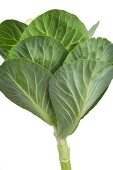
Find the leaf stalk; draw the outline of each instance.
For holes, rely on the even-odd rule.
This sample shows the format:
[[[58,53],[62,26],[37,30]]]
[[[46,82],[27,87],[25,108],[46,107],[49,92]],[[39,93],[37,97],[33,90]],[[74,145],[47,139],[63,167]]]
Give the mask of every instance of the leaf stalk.
[[[59,158],[61,166],[61,170],[71,170],[70,155],[70,149],[67,142],[66,138],[64,139],[58,139],[57,137],[57,146],[59,154]]]

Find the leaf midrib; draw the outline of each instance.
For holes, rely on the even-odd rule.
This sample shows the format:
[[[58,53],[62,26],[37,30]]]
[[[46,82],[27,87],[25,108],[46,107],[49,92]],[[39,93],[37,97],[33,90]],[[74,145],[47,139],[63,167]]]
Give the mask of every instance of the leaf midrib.
[[[84,107],[86,103],[89,89],[91,82],[91,80],[94,74],[96,65],[97,65],[97,61],[96,64],[90,78],[88,86],[86,88],[87,91],[84,99],[83,106],[81,112],[80,117],[84,117],[83,116],[87,111],[87,109],[85,113],[82,111],[84,111]]]

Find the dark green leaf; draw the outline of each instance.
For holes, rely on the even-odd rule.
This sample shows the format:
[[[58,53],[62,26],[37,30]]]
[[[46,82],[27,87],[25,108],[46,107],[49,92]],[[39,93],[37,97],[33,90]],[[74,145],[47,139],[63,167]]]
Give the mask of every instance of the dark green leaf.
[[[52,38],[56,39],[62,43],[66,49],[70,51],[72,49],[80,42],[88,39],[89,38],[89,34],[85,26],[78,18],[78,17],[65,11],[61,10],[51,10],[39,16],[33,21],[31,23],[24,32],[21,39],[22,40],[28,37],[35,35],[48,36]]]
[[[38,63],[43,66],[47,69],[53,73],[62,65],[68,53],[66,49],[65,49],[61,43],[49,37],[39,36],[33,36],[35,37],[30,37],[21,42],[17,43],[11,50],[9,54],[9,58],[25,58],[31,60],[36,63]]]
[[[8,99],[25,109],[31,112],[46,122],[51,125],[55,125],[55,117],[53,109],[51,105],[51,103],[48,90],[48,84],[51,77],[51,73],[41,66],[41,65],[33,63],[27,60],[19,59],[11,59],[13,60],[8,60],[4,62],[2,66],[0,66],[0,89]]]
[[[53,107],[57,117],[58,127],[58,136],[61,137],[65,137],[71,134],[77,127],[80,120],[87,112],[103,93],[109,85],[110,82],[113,77],[113,66],[101,61],[96,62],[96,61],[95,61],[80,60],[76,61],[72,64],[61,67],[55,74],[50,81],[50,85],[49,87],[50,91],[50,95]]]
[[[3,58],[6,59],[7,57],[8,52],[9,52],[13,45],[15,45],[19,40],[21,36],[21,35],[25,29],[27,25],[21,22],[14,20],[7,20],[3,21],[0,25],[0,56],[1,54]]]

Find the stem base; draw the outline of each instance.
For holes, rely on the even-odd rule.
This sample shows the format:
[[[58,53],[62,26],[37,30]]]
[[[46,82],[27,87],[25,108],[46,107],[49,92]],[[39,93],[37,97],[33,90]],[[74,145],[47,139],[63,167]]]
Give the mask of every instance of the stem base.
[[[57,143],[59,143],[57,145],[59,154],[59,158],[61,166],[61,170],[71,170],[70,157],[70,150],[68,145],[66,139],[57,139]]]

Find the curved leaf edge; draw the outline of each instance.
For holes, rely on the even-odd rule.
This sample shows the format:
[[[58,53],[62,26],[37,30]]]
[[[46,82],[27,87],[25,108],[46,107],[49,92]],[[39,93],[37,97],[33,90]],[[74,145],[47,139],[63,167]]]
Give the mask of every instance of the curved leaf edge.
[[[6,25],[8,23],[9,25],[10,21],[12,24],[12,22],[20,24],[21,30],[23,26],[23,30],[25,26],[25,30],[27,26],[25,23],[24,23],[20,21],[13,19],[6,19],[8,20],[3,20],[0,24],[0,28],[4,26],[5,24],[5,27],[6,27],[5,23]],[[10,50],[8,49],[7,49],[3,46],[6,45],[2,43],[1,45],[0,43],[0,53],[1,57],[5,60],[7,59],[7,56]],[[20,31],[16,24],[15,25],[19,32],[20,32]],[[12,45],[9,44],[9,47],[11,49],[13,47],[10,47]],[[14,30],[11,30],[7,27],[8,30],[13,31]],[[15,43],[17,41],[15,38]],[[22,26],[22,27],[21,28],[21,26]],[[23,31],[22,30],[22,32],[23,32]],[[12,32],[12,33],[13,33],[14,32]],[[20,37],[21,39],[21,36]]]
[[[103,91],[103,92],[97,99],[94,103],[81,118],[81,116],[78,116],[78,120],[77,124],[75,119],[74,123],[75,122],[74,126],[73,124],[66,130],[67,131],[61,134],[59,133],[60,125],[57,118],[57,116],[56,114],[57,124],[56,133],[57,137],[63,139],[61,138],[65,138],[71,135],[76,132],[76,131],[81,120],[93,109],[94,109],[94,108],[99,102],[102,98],[106,92],[109,86]],[[51,100],[51,102],[52,102],[51,93],[51,87],[50,87],[52,83],[53,78],[54,80],[54,75],[58,74],[59,71],[64,67],[68,67],[70,65],[75,65],[73,64],[79,61],[75,60],[73,63],[69,63],[62,66],[57,70],[50,80],[49,85],[49,92]],[[92,60],[94,61],[91,60],[91,62],[94,62],[105,63],[109,66],[113,65],[104,61],[96,61]],[[81,59],[81,61],[87,61],[87,59]],[[52,103],[53,109],[54,109],[54,107]],[[90,63],[90,60],[89,61]],[[55,110],[54,111],[55,113]]]
[[[76,46],[75,47],[75,48],[70,51],[67,56],[63,64],[64,65],[73,63],[73,61],[72,61],[68,63],[69,58],[71,53],[75,53],[73,52],[77,50],[75,49],[79,49],[77,48],[88,43],[92,41],[96,41],[100,40],[108,42],[108,43],[105,47],[103,51],[102,55],[104,55],[105,51],[110,49],[111,51],[110,47],[111,48],[113,49],[113,43],[111,42],[106,38],[100,37],[96,37],[98,38],[92,37],[94,38],[91,38],[83,42],[81,42]],[[106,61],[102,60],[100,60],[91,59],[87,58],[89,59],[85,58],[78,58],[74,59],[74,61],[81,60],[97,61],[107,62]],[[113,64],[113,60],[112,62],[108,62],[106,63]]]
[[[3,65],[0,65],[0,72],[3,67],[4,70],[5,64],[6,66],[8,62],[18,61],[22,62],[26,62],[24,63],[29,62],[31,64],[37,65],[38,66],[44,70],[46,72],[52,76],[52,73],[50,72],[45,68],[41,65],[37,63],[33,63],[31,60],[29,61],[25,59],[10,59],[12,60],[8,59],[1,64]],[[49,120],[44,119],[42,116],[38,116],[40,118],[46,123],[50,125],[55,127],[56,129],[57,127],[57,123],[56,116],[54,113],[54,122],[52,119],[52,121],[48,119]],[[13,101],[10,99],[9,100],[13,103],[14,103],[21,108],[25,110],[26,110],[26,109],[18,105]],[[38,115],[33,113],[35,116],[36,116]],[[4,94],[7,99],[8,97]],[[2,92],[1,88],[0,91]],[[30,112],[32,113],[31,111]]]
[[[66,11],[62,9],[52,9],[50,10],[49,10],[39,15],[34,19],[32,21],[28,26],[24,32],[23,33],[21,37],[20,41],[24,40],[26,38],[26,35],[23,35],[27,32],[25,31],[28,31],[31,26],[31,25],[35,23],[37,19],[44,15],[51,13],[52,11],[55,12],[55,11],[58,12],[64,12],[64,13],[72,16],[76,18],[81,24],[84,29],[85,31],[86,29],[87,35],[87,39],[91,38],[89,36],[89,32],[85,25],[78,16],[70,12]],[[41,32],[44,34],[42,35],[48,36],[50,35],[48,35],[40,29],[40,33]],[[69,53],[73,48],[72,46],[71,50],[66,49],[68,50]],[[28,34],[27,37],[30,37],[31,36],[28,32],[29,36]],[[61,41],[57,39],[60,43],[61,43]],[[84,42],[86,40],[85,38]],[[76,45],[75,43],[74,47]],[[78,42],[79,44],[79,41]]]
[[[44,35],[46,36],[42,35],[35,35],[31,36],[27,38],[26,38],[23,40],[21,40],[14,45],[9,52],[8,57],[8,59],[12,59],[12,57],[11,53],[14,48],[16,48],[16,46],[20,45],[20,44],[25,42],[25,41],[30,39],[33,38],[46,38],[50,40],[54,41],[60,44],[67,52],[68,53],[67,49],[66,49],[62,43],[60,41],[50,37],[51,36],[48,36]]]

